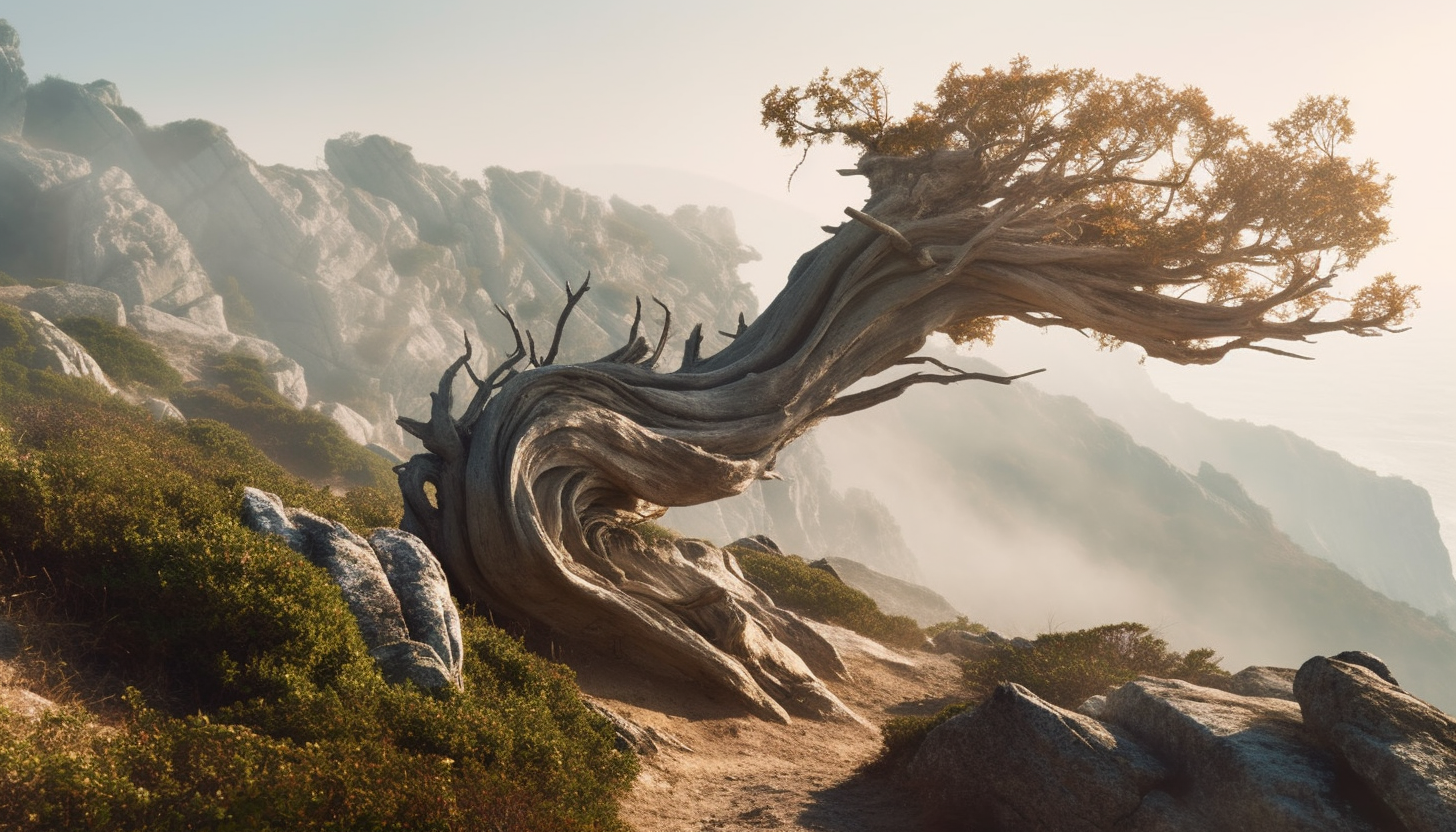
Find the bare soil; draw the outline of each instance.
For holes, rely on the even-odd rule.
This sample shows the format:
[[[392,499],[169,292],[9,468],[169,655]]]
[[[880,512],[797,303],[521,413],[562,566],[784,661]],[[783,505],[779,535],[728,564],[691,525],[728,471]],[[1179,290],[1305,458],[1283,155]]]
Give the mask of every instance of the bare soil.
[[[922,826],[915,800],[887,778],[857,773],[861,766],[876,756],[881,744],[878,726],[893,716],[932,713],[957,698],[961,686],[959,666],[945,655],[894,652],[838,628],[822,628],[840,650],[852,675],[848,681],[827,681],[832,690],[869,724],[798,719],[786,726],[748,717],[727,698],[716,698],[692,684],[653,678],[630,666],[598,657],[563,657],[576,669],[581,690],[621,716],[670,736],[690,750],[666,747],[642,759],[642,771],[623,808],[623,816],[638,832],[729,832],[733,830],[810,830],[834,832],[906,832]]]

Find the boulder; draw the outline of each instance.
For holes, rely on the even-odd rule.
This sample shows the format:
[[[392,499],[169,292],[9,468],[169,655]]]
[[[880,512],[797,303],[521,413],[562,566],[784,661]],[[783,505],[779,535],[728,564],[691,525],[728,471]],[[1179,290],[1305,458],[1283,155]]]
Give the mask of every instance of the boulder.
[[[1372,672],[1384,681],[1393,686],[1399,687],[1399,683],[1383,660],[1367,652],[1361,651],[1346,651],[1329,658],[1349,664],[1360,666]]]
[[[361,445],[366,445],[370,443],[373,426],[365,417],[345,405],[333,402],[327,402],[319,405],[317,409],[336,423],[350,439]]]
[[[1097,830],[1114,828],[1136,814],[1148,795],[1169,780],[1172,772],[1125,732],[1045,702],[1020,685],[1004,683],[978,708],[963,712],[930,731],[907,769],[909,780],[926,798],[935,814],[984,823],[985,828],[1027,830]]]
[[[1216,829],[1299,830],[1328,832],[1378,829],[1381,818],[1370,816],[1368,796],[1352,791],[1340,776],[1338,761],[1328,752],[1308,744],[1298,705],[1280,699],[1242,696],[1181,681],[1144,678],[1122,686],[1108,696],[1103,718],[1126,731],[1157,757],[1176,769],[1187,786],[1178,802]]]
[[[1293,687],[1296,670],[1291,668],[1260,666],[1250,666],[1228,678],[1219,687],[1232,693],[1245,696],[1268,697],[1294,701]]]
[[[950,654],[962,659],[973,660],[983,659],[994,653],[997,644],[985,634],[978,634],[963,630],[947,630],[936,634],[932,639],[934,652]]]
[[[397,598],[411,639],[430,646],[457,686],[462,684],[463,647],[459,614],[443,570],[435,556],[418,537],[398,529],[381,528],[373,531],[368,540]]]
[[[1334,751],[1401,821],[1411,832],[1453,832],[1456,828],[1456,720],[1406,692],[1366,666],[1335,658],[1313,657],[1298,670],[1293,689],[1310,736]]]
[[[69,317],[92,317],[117,326],[126,326],[126,315],[124,305],[120,297],[112,292],[91,286],[71,283],[43,288],[28,293],[20,305],[53,321]]]
[[[33,311],[26,311],[33,326],[30,334],[35,348],[31,362],[36,369],[45,369],[69,376],[90,379],[111,393],[117,392],[118,388],[111,381],[85,348],[43,316]]]
[[[259,532],[281,536],[290,547],[327,571],[341,591],[358,624],[366,645],[390,682],[413,681],[429,689],[463,686],[461,671],[463,652],[458,615],[438,563],[421,542],[402,532],[375,534],[379,550],[344,526],[300,509],[286,508],[278,496],[252,488],[244,488],[242,515],[245,525]]]
[[[19,687],[0,686],[0,708],[30,720],[38,719],[47,712],[57,708],[56,703],[30,691]]]
[[[143,400],[142,405],[151,415],[155,419],[159,421],[186,421],[185,417],[178,408],[167,400],[153,397]]]

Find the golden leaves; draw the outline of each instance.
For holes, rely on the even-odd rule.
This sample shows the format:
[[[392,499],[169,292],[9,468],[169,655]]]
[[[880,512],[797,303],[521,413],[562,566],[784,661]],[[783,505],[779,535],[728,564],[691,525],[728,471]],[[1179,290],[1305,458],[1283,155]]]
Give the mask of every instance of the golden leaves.
[[[994,343],[995,329],[1006,318],[993,316],[975,318],[955,323],[941,330],[947,335],[958,345],[970,345],[976,343],[981,343],[989,346]]]

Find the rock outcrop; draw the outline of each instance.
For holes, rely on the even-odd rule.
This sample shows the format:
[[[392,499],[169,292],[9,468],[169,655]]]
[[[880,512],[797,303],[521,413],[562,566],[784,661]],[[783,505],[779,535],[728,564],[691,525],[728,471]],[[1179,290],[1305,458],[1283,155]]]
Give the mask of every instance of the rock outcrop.
[[[1142,807],[1148,794],[1172,776],[1167,767],[1120,729],[1046,703],[1018,684],[1000,685],[984,703],[941,724],[927,736],[908,768],[908,777],[942,816],[955,817],[992,829],[1095,830],[1117,828]]]
[[[338,585],[373,656],[390,682],[412,681],[430,689],[464,685],[461,673],[463,657],[459,616],[439,564],[420,540],[399,530],[379,530],[367,542],[342,525],[300,509],[287,509],[276,495],[246,487],[242,511],[244,523],[257,532],[281,536],[290,547],[324,569]]]
[[[1299,669],[1293,688],[1299,702],[1263,695],[1242,695],[1177,681],[1144,677],[1090,701],[1076,714],[1046,703],[1019,685],[1002,685],[983,703],[944,722],[929,733],[906,770],[907,781],[925,798],[931,814],[957,820],[950,828],[1013,830],[1319,830],[1398,830],[1448,832],[1456,828],[1456,721],[1362,666],[1316,656]],[[1249,668],[1242,683],[1265,691],[1296,672],[1280,668]]]
[[[1293,688],[1309,734],[1340,757],[1367,788],[1379,795],[1383,802],[1411,832],[1451,832],[1456,829],[1456,720],[1405,692],[1375,670],[1336,658],[1313,657],[1300,668]]]

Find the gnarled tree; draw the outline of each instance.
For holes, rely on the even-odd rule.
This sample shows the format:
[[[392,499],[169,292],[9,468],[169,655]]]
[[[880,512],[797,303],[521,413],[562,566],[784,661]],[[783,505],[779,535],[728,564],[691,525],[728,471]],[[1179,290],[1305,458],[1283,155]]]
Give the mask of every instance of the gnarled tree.
[[[1338,297],[1333,281],[1387,238],[1388,184],[1371,162],[1355,163],[1340,152],[1354,131],[1343,99],[1307,99],[1262,142],[1211,109],[1196,89],[1174,90],[1149,77],[1117,82],[1086,70],[1035,71],[1022,60],[971,74],[953,66],[929,101],[901,119],[889,115],[880,74],[861,70],[767,93],[762,122],[789,148],[841,141],[863,152],[851,174],[868,178],[871,197],[794,266],[780,295],[716,355],[703,356],[701,330],[694,328],[677,371],[657,371],[670,314],[655,345],[639,333],[640,311],[623,349],[592,363],[555,366],[562,326],[587,285],[571,290],[551,347],[543,358],[516,333],[516,351],[483,380],[469,369],[470,350],[444,373],[428,422],[400,421],[428,450],[399,468],[408,528],[421,535],[441,559],[457,594],[732,692],[763,716],[847,713],[815,676],[843,672],[831,648],[745,582],[730,558],[699,544],[649,544],[631,528],[673,506],[716,501],[771,475],[778,451],[819,421],[889,400],[913,385],[989,378],[914,355],[934,331],[964,342],[989,339],[998,321],[1069,327],[1179,363],[1212,363],[1237,348],[1292,354],[1276,345],[1331,331],[1367,335],[1394,330],[1414,304],[1413,290],[1382,274]],[[462,367],[477,384],[473,399],[456,415],[449,390]],[[884,372],[890,378],[848,393],[852,384]]]

